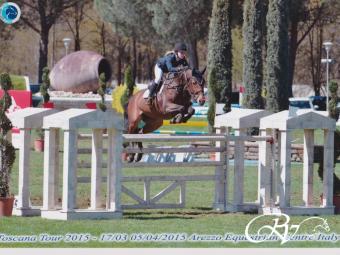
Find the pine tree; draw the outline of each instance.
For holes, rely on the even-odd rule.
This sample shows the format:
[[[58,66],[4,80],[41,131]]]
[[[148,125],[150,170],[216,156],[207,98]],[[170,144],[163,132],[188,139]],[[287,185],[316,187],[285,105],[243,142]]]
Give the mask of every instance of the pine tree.
[[[210,23],[208,50],[208,76],[211,76],[211,72],[214,72],[215,82],[208,85],[209,92],[210,96],[209,101],[209,108],[215,109],[213,108],[216,107],[211,105],[216,103],[225,103],[224,111],[229,112],[231,108],[232,75],[232,53],[231,20],[232,0],[214,0],[213,5],[212,15]],[[209,114],[214,116],[214,112]]]
[[[133,94],[135,83],[133,79],[132,69],[130,65],[128,65],[124,73],[124,86],[126,86],[126,89],[121,99],[121,104],[123,108],[127,104],[129,99]]]
[[[338,98],[337,93],[338,87],[338,83],[335,81],[331,81],[330,86],[329,84],[330,98],[331,98],[329,102],[328,108],[329,116],[337,121],[339,117],[339,111],[337,108]]]
[[[288,10],[289,0],[270,0],[267,18],[267,64],[267,82],[266,80],[267,90],[266,109],[275,112],[288,109],[288,98],[289,62],[288,29],[289,17]]]
[[[246,0],[244,4],[244,12],[243,35],[244,40],[243,59],[243,79],[245,90],[244,104],[247,108],[254,109],[263,109],[264,105],[261,94],[262,90],[263,76],[263,64],[262,57],[263,35],[264,9],[264,0]]]
[[[5,198],[10,196],[9,185],[11,169],[15,160],[15,150],[11,142],[6,139],[6,134],[11,130],[12,126],[11,122],[5,114],[8,109],[12,103],[11,97],[8,92],[12,87],[12,83],[10,77],[7,73],[0,74],[0,87],[4,90],[4,94],[0,101],[0,197]]]
[[[43,98],[43,102],[45,103],[49,102],[50,98],[50,96],[48,92],[48,90],[50,86],[49,72],[50,72],[48,67],[44,67],[42,71],[42,78],[41,76],[42,83],[40,87],[40,92]]]
[[[216,105],[215,97],[212,90],[211,89],[207,92],[209,92],[209,106],[207,116],[208,124],[209,122],[210,131],[212,131],[212,127],[214,126],[214,121],[216,108],[215,103]],[[208,79],[208,83],[211,88],[215,88],[217,86],[216,83],[217,83],[216,78],[216,73],[215,68],[211,68],[213,69],[209,72]]]
[[[98,93],[101,97],[101,102],[99,104],[99,108],[104,112],[105,112],[107,108],[105,104],[105,92],[106,88],[105,73],[101,73],[99,77],[99,87],[97,91]]]

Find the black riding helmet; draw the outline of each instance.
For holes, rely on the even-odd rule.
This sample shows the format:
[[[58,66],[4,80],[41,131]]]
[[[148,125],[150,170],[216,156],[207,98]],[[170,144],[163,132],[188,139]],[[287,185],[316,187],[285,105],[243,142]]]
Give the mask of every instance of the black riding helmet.
[[[176,43],[175,46],[174,50],[177,51],[187,51],[187,47],[185,43]]]

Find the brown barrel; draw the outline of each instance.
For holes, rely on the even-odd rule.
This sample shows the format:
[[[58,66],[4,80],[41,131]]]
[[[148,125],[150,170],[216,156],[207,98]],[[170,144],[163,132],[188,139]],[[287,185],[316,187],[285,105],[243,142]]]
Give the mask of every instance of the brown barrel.
[[[61,59],[53,68],[50,73],[51,88],[58,91],[62,91],[78,93],[86,93],[92,91],[96,91],[99,87],[99,81],[98,83],[99,74],[103,72],[105,73],[106,81],[110,80],[112,74],[112,70],[110,64],[107,59],[100,55],[94,52],[88,51],[77,51],[66,56]]]

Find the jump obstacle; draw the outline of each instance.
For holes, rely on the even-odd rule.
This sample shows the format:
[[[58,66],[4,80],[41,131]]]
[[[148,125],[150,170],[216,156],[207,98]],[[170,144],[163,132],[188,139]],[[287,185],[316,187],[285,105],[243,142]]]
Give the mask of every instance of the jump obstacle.
[[[185,207],[186,181],[215,181],[215,194],[213,202],[213,208],[223,211],[244,211],[256,209],[261,213],[268,214],[278,212],[285,212],[291,214],[334,214],[334,208],[332,204],[333,186],[333,168],[332,164],[335,121],[315,112],[307,111],[298,113],[291,117],[287,111],[261,118],[260,125],[261,137],[248,137],[243,128],[247,126],[255,126],[259,123],[250,123],[251,117],[255,113],[245,109],[238,109],[242,112],[231,111],[224,116],[216,116],[215,124],[220,119],[218,134],[204,135],[165,135],[161,134],[139,135],[122,135],[123,122],[114,111],[101,112],[97,110],[71,109],[43,117],[38,115],[28,108],[22,118],[22,111],[14,112],[10,119],[23,120],[21,130],[29,130],[28,120],[33,121],[37,118],[44,119],[36,122],[35,127],[42,123],[45,130],[46,144],[44,155],[44,173],[43,206],[41,210],[41,216],[46,218],[67,220],[71,219],[114,218],[121,217],[123,209],[138,208],[177,208]],[[208,142],[213,145],[206,148],[167,148],[168,152],[213,152],[217,154],[216,161],[200,162],[152,163],[145,162],[124,164],[123,167],[142,167],[146,168],[157,167],[197,167],[208,166],[215,167],[215,175],[171,176],[122,176],[122,168],[121,155],[123,142]],[[92,129],[91,184],[91,206],[87,209],[77,209],[76,202],[76,188],[78,181],[76,160],[78,153],[78,147],[77,143],[79,130],[85,128]],[[290,162],[287,156],[289,154],[291,137],[290,133],[293,128],[305,129],[305,152],[303,190],[303,205],[299,207],[290,206]],[[241,148],[244,141],[259,141],[258,194],[258,201],[248,205],[243,200],[244,163]],[[313,185],[311,176],[313,171],[312,135],[313,129],[322,128],[325,132],[323,201],[320,206],[313,206],[311,197]],[[27,144],[20,148],[19,167],[19,200],[23,201],[20,210],[30,216],[29,199],[29,156]],[[61,207],[57,202],[58,186],[58,172],[59,130],[64,130],[63,169],[63,194]],[[228,146],[230,141],[234,141],[237,148],[235,158],[233,199],[229,202],[228,187],[230,169],[228,155]],[[107,152],[109,156],[106,164],[107,170],[106,176],[102,176],[101,172],[103,165],[103,129],[108,129],[108,144]],[[150,184],[155,181],[168,181],[173,182],[152,198],[150,194]],[[180,195],[178,203],[173,204],[161,203],[161,198],[173,191],[180,186]],[[124,183],[138,181],[144,183],[144,195],[139,195],[126,187]],[[161,152],[162,148],[125,148],[123,152],[132,153],[144,153]],[[229,115],[231,120],[236,117],[235,128],[239,128],[237,136],[229,136],[230,125],[222,123]],[[107,186],[105,207],[100,206],[100,199],[104,199],[100,189],[102,181],[106,181]],[[137,203],[121,205],[121,197],[122,192],[131,197]],[[278,144],[279,153],[277,160],[274,152],[275,144]],[[27,139],[27,131],[21,135],[22,143]],[[273,139],[278,129],[278,140]]]

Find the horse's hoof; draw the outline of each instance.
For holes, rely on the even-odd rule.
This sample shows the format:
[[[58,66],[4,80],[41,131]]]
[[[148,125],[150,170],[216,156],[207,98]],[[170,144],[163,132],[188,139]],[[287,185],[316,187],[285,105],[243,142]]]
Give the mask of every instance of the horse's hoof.
[[[130,154],[127,159],[128,163],[130,163],[134,161],[134,155],[132,154]]]
[[[136,158],[135,161],[136,162],[137,162],[141,161],[143,154],[142,153],[138,153]]]

